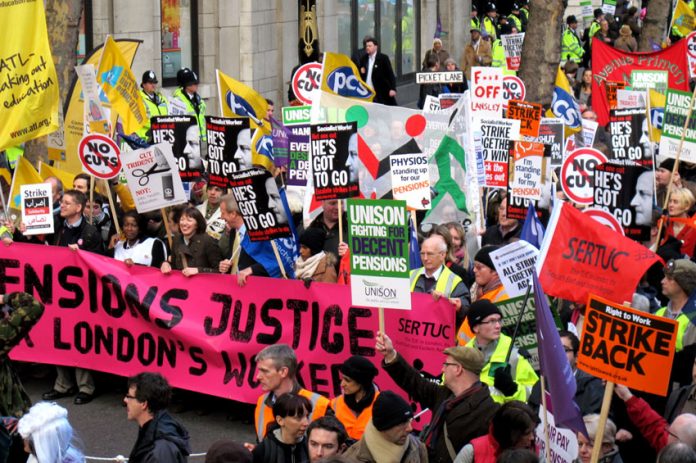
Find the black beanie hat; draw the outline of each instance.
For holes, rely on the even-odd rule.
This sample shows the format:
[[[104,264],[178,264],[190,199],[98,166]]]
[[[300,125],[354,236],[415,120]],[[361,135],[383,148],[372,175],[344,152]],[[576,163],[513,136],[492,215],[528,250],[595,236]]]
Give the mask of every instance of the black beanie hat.
[[[471,304],[467,315],[470,328],[472,329],[483,321],[487,317],[493,314],[497,314],[502,316],[501,312],[498,307],[488,300],[482,299]]]
[[[372,420],[373,424],[378,431],[385,431],[408,421],[413,418],[413,412],[410,406],[402,397],[391,391],[385,391],[380,393],[374,403],[372,413]]]
[[[305,229],[300,238],[300,244],[305,246],[310,249],[313,255],[317,254],[323,250],[326,238],[326,234],[323,230],[318,228],[311,227],[306,229]]]
[[[476,254],[474,260],[483,264],[490,268],[491,270],[495,271],[495,267],[492,260],[490,253],[500,248],[500,246],[494,245],[486,245],[481,248]]]
[[[378,372],[377,368],[368,360],[364,357],[357,355],[353,355],[340,366],[340,372],[359,384],[365,389],[371,389],[374,378],[377,376]]]

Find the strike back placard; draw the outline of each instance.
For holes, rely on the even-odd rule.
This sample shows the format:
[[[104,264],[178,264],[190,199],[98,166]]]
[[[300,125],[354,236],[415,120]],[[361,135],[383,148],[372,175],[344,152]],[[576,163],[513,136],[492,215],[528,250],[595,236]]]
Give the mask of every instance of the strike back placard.
[[[243,155],[238,144],[240,132],[245,129],[249,129],[249,118],[222,118],[206,116],[207,142],[207,170],[209,174],[208,183],[211,186],[217,186],[224,189],[229,187],[229,174],[238,170],[237,165],[237,158]]]
[[[344,199],[360,195],[358,181],[360,163],[358,157],[357,126],[356,122],[337,124],[320,124],[311,126],[311,164],[316,200]]]
[[[172,146],[172,152],[175,157],[181,179],[185,181],[195,180],[203,173],[204,169],[199,128],[195,116],[156,116],[151,119],[154,144],[167,143]]]
[[[642,391],[663,396],[667,393],[674,354],[678,324],[672,320],[616,304],[591,294],[587,305],[581,345],[577,358],[577,366],[582,370],[594,376]]]
[[[230,185],[247,229],[247,233],[252,241],[263,241],[290,236],[291,232],[285,210],[274,178],[270,172],[261,168],[254,168],[248,170],[232,173]]]

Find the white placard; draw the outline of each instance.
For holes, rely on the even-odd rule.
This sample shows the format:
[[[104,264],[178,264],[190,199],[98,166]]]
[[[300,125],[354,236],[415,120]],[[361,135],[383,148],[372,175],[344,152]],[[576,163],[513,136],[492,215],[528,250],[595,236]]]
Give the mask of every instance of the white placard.
[[[539,250],[525,241],[521,240],[508,244],[490,253],[496,271],[509,297],[512,298],[525,295],[528,285],[531,281],[531,276],[534,270],[539,254]]]
[[[405,200],[409,209],[424,210],[430,209],[431,205],[430,196],[430,178],[429,165],[427,155],[420,153],[411,153],[407,154],[393,154],[389,156],[391,172],[393,198],[397,200]]]
[[[54,226],[52,204],[52,188],[50,183],[43,183],[39,184],[29,184],[20,186],[22,222],[26,228],[25,235],[50,234],[54,232]]]

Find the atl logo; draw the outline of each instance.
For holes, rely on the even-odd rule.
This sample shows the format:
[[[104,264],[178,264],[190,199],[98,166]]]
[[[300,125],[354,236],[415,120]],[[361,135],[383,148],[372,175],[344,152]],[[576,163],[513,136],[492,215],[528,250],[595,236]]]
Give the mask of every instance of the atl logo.
[[[329,86],[333,92],[343,96],[347,96],[361,98],[368,98],[372,95],[372,91],[360,81],[351,68],[347,66],[343,66],[336,69],[329,74],[327,81]]]

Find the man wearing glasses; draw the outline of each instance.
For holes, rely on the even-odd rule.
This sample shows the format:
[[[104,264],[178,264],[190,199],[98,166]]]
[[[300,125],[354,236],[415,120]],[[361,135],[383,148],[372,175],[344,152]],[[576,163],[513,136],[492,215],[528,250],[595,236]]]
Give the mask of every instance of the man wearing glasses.
[[[429,427],[421,439],[427,446],[430,463],[451,463],[459,451],[474,438],[487,434],[490,421],[500,406],[492,400],[488,387],[480,381],[479,377],[484,364],[484,358],[481,352],[473,348],[464,346],[450,347],[444,350],[445,360],[442,365],[444,385],[439,385],[426,378],[395,350],[391,340],[386,334],[378,333],[376,340],[376,351],[384,357],[381,367],[423,408],[430,408],[433,416]]]
[[[187,461],[187,457],[191,451],[189,444],[189,435],[186,429],[170,415],[166,409],[171,397],[171,388],[165,378],[158,373],[143,372],[128,379],[128,392],[124,399],[128,420],[136,422],[139,427],[138,437],[129,457],[129,462],[134,463],[144,462],[159,463],[182,463]]]
[[[422,243],[420,255],[424,267],[412,270],[410,276],[411,292],[432,294],[435,300],[445,297],[453,304],[457,312],[457,322],[461,322],[469,305],[469,292],[462,280],[444,265],[446,255],[448,250],[447,245],[443,237],[439,235],[432,235]]]
[[[502,323],[502,315],[498,307],[488,300],[483,299],[475,302],[471,305],[467,317],[469,325],[475,336],[466,346],[476,348],[483,354],[485,363],[480,375],[481,381],[489,386],[492,399],[499,403],[503,403],[515,400],[526,402],[534,385],[538,381],[538,377],[529,363],[519,352],[517,348],[513,346],[511,350],[512,338],[501,333]]]

